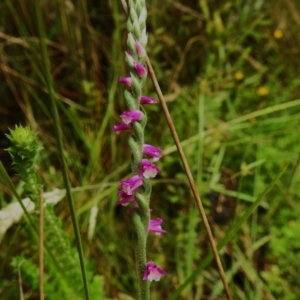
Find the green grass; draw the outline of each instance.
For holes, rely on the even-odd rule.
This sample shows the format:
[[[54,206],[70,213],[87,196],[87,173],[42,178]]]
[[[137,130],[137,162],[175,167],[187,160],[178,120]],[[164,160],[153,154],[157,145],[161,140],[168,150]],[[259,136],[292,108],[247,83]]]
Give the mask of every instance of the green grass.
[[[296,1],[208,1],[164,1],[148,0],[148,42],[147,51],[167,101],[168,106],[208,215],[225,266],[230,289],[234,299],[300,299],[300,286],[297,279],[299,267],[299,222],[300,100],[299,60],[300,38],[299,34],[300,4]],[[122,87],[117,84],[118,77],[126,74],[124,55],[126,44],[126,19],[119,1],[37,1],[5,0],[0,3],[0,121],[0,159],[16,188],[14,196],[2,169],[0,180],[0,210],[22,195],[22,186],[12,171],[7,153],[1,150],[10,146],[4,135],[17,124],[28,124],[38,135],[43,147],[35,166],[46,191],[65,188],[63,165],[58,155],[64,156],[80,232],[92,300],[97,299],[96,285],[107,299],[135,299],[137,287],[135,273],[131,221],[124,209],[115,206],[119,180],[130,173],[130,154],[125,135],[115,135],[112,130],[125,106]],[[149,236],[147,256],[168,271],[168,276],[151,285],[152,299],[225,299],[219,275],[213,262],[205,231],[193,200],[186,177],[160,106],[147,106],[148,122],[145,141],[163,148],[164,155],[157,165],[163,170],[153,182],[152,206],[157,216],[164,218],[165,236]],[[0,299],[11,300],[19,298],[18,273],[19,256],[27,260],[21,275],[25,299],[38,299],[38,289],[34,277],[38,256],[36,235],[29,218],[16,223],[0,239]],[[77,247],[67,199],[63,198],[54,208],[73,247]],[[50,277],[46,299],[56,299],[54,278],[64,278],[64,272],[55,267],[55,261],[50,259],[44,274]],[[155,98],[155,91],[149,78],[143,92]],[[63,149],[59,149],[54,126],[61,130]],[[56,103],[60,122],[54,121],[51,103]],[[96,226],[91,228],[90,215],[97,208]],[[53,245],[45,250],[56,254]],[[75,292],[67,290],[67,279],[63,293]]]

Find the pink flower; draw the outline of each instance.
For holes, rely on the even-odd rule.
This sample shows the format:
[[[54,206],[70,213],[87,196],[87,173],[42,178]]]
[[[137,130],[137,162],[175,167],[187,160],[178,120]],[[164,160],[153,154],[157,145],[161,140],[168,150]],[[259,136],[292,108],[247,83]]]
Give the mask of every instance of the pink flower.
[[[141,172],[144,178],[154,178],[160,170],[156,165],[152,163],[147,159],[142,159],[141,164]]]
[[[120,200],[115,203],[115,205],[119,205],[126,206],[130,203],[134,202],[134,195],[128,195],[123,191],[119,191],[118,194],[120,196]]]
[[[118,82],[123,84],[129,87],[131,87],[132,81],[131,77],[119,77]]]
[[[154,104],[158,102],[153,98],[146,96],[142,95],[140,98],[140,104]]]
[[[148,144],[144,144],[143,147],[143,154],[150,156],[154,158],[154,161],[157,161],[161,156],[162,149],[161,148],[157,148],[153,146]]]
[[[147,71],[145,67],[141,64],[137,62],[135,62],[134,65],[134,67],[136,71],[139,76],[140,77],[142,78],[146,76],[147,75]]]
[[[117,134],[118,134],[122,131],[131,129],[131,126],[127,124],[121,123],[123,124],[118,124],[114,125],[113,129],[116,133]]]
[[[148,230],[149,232],[153,232],[157,235],[164,234],[162,233],[167,233],[167,231],[163,230],[161,227],[161,225],[163,222],[162,218],[158,218],[155,220],[150,220]]]
[[[126,111],[121,115],[120,116],[125,124],[127,124],[127,125],[134,121],[141,120],[143,113],[139,110],[132,110],[130,111]]]
[[[121,180],[120,183],[119,187],[121,191],[122,191],[128,195],[132,195],[133,191],[143,184],[143,180],[141,176],[139,175],[135,175],[125,180]]]
[[[146,266],[143,277],[143,280],[155,281],[159,281],[161,276],[164,275],[168,274],[153,262],[151,261],[147,263]]]
[[[138,56],[139,57],[141,58],[146,56],[146,52],[145,49],[139,41],[136,41],[135,46]]]

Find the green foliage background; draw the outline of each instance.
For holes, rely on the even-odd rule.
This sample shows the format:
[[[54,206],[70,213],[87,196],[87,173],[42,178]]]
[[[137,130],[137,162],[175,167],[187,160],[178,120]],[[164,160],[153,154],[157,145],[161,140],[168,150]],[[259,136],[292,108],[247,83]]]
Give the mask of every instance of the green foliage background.
[[[148,55],[154,68],[205,205],[217,243],[221,239],[280,171],[288,164],[287,170],[258,208],[221,252],[227,270],[233,299],[300,299],[299,268],[299,231],[300,97],[300,5],[299,1],[268,0],[194,1],[148,0],[147,4],[148,12]],[[135,299],[136,287],[130,216],[124,208],[116,207],[118,182],[130,172],[130,157],[125,134],[115,135],[112,129],[125,107],[122,88],[117,83],[118,77],[126,75],[124,56],[126,44],[126,19],[119,1],[55,0],[51,1],[1,0],[0,6],[0,158],[21,193],[22,187],[11,169],[8,154],[3,150],[11,145],[4,134],[16,124],[27,124],[37,133],[44,148],[36,163],[36,168],[46,191],[64,188],[50,108],[49,94],[44,78],[46,64],[41,54],[40,34],[37,11],[45,24],[52,82],[56,93],[61,121],[66,158],[72,187],[76,187],[74,198],[90,277],[99,288],[91,299]],[[152,207],[157,217],[162,217],[168,234],[164,236],[149,236],[148,257],[168,271],[168,276],[151,286],[152,299],[168,299],[185,281],[210,252],[206,234],[160,106],[147,106],[148,120],[146,142],[164,148],[164,155],[157,165],[163,170],[153,182]],[[11,227],[1,240],[0,257],[0,299],[10,300],[19,298],[17,269],[20,261],[24,260],[22,278],[25,299],[38,299],[37,272],[37,245],[27,229],[29,225],[25,220]],[[213,262],[195,277],[180,295],[178,299],[224,299],[220,278]],[[68,204],[64,200],[55,206],[55,212],[70,240],[71,246],[75,246]],[[46,292],[46,299],[61,299],[62,294],[56,294],[56,282],[50,279]],[[1,182],[0,203],[2,209],[13,200]],[[89,233],[91,210],[94,206],[98,208],[96,227]],[[156,97],[150,78],[145,88],[145,94]]]

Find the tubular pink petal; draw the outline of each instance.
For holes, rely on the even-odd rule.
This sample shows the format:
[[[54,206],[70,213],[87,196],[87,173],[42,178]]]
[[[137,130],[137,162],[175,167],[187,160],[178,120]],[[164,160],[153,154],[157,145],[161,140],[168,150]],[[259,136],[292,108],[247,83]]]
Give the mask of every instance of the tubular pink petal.
[[[157,235],[163,234],[168,232],[164,230],[163,230],[161,226],[161,225],[163,222],[162,218],[158,218],[155,220],[150,220],[149,223],[148,231],[150,232],[154,232]]]
[[[155,281],[159,281],[161,277],[162,276],[167,274],[167,272],[162,269],[153,262],[151,261],[147,263],[146,266],[143,277],[143,280],[149,280],[150,282],[154,280]]]
[[[131,111],[126,111],[121,115],[119,116],[121,117],[123,122],[128,125],[129,124],[134,121],[141,120],[143,113],[141,111],[137,110],[133,110]]]
[[[129,87],[131,87],[132,83],[132,81],[131,77],[119,77],[118,82],[123,84]]]
[[[118,134],[123,131],[126,130],[132,129],[131,128],[131,126],[127,124],[121,123],[122,124],[118,124],[114,125],[113,129],[116,133],[117,134]]]
[[[144,178],[154,178],[160,170],[156,165],[152,163],[147,159],[142,159],[141,164],[141,172]]]
[[[119,187],[121,191],[125,192],[128,195],[132,195],[133,191],[137,189],[137,188],[143,184],[143,180],[141,176],[137,175],[135,175],[125,180],[121,180],[120,183]]]
[[[140,98],[140,104],[156,104],[157,102],[155,99],[144,95],[143,94]]]
[[[147,73],[147,71],[145,67],[141,64],[137,62],[135,62],[134,65],[136,71],[141,78],[146,77]]]
[[[128,195],[124,192],[123,191],[119,191],[118,194],[120,196],[120,200],[115,203],[115,205],[119,205],[126,206],[130,203],[134,202],[135,198],[134,200],[134,195]]]
[[[143,147],[143,154],[153,157],[156,162],[161,156],[162,149],[160,148],[158,148],[148,144],[144,144]]]

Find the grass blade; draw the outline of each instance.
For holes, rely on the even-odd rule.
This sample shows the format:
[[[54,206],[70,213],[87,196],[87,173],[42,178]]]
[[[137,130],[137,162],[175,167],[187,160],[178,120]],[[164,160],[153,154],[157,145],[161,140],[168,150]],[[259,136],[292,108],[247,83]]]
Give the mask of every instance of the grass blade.
[[[85,295],[86,300],[90,300],[86,271],[85,267],[83,250],[79,227],[78,222],[76,215],[75,207],[72,195],[71,189],[71,185],[68,174],[68,171],[64,154],[64,150],[62,138],[62,133],[58,111],[56,101],[56,95],[50,71],[49,58],[46,42],[46,35],[44,25],[42,18],[42,13],[40,4],[40,0],[36,0],[35,3],[37,23],[38,23],[38,30],[40,38],[41,54],[43,63],[44,79],[46,85],[49,92],[52,113],[58,147],[59,154],[62,165],[62,170],[64,182],[65,184],[67,197],[71,213],[74,230],[81,269],[83,283],[84,287]]]
[[[266,188],[253,204],[246,210],[244,214],[234,225],[226,235],[217,245],[217,249],[220,251],[235,235],[242,225],[256,209],[260,203],[271,190],[282,175],[283,175],[287,168],[287,165],[272,181]],[[212,253],[209,253],[199,266],[186,280],[167,300],[172,300],[176,299],[181,293],[184,289],[186,287],[193,282],[198,274],[211,262],[214,257]]]

